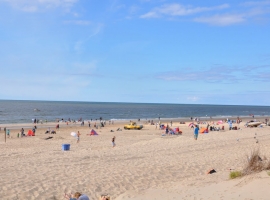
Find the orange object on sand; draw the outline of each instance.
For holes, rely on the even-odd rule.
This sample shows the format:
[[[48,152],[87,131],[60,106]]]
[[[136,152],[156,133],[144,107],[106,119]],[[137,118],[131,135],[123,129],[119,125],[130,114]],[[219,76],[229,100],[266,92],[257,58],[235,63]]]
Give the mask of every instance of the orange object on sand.
[[[26,135],[31,136],[35,136],[35,135],[32,130],[28,130],[28,134]]]
[[[208,129],[206,128],[202,128],[198,131],[201,133],[208,133]]]

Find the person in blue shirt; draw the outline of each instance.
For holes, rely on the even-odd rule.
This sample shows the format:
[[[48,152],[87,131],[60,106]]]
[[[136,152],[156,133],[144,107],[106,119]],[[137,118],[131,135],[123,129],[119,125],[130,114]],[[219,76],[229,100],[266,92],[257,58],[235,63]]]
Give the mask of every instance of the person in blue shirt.
[[[197,140],[199,132],[199,128],[197,124],[194,129],[194,139]]]
[[[230,119],[229,124],[229,130],[232,130],[232,121]]]

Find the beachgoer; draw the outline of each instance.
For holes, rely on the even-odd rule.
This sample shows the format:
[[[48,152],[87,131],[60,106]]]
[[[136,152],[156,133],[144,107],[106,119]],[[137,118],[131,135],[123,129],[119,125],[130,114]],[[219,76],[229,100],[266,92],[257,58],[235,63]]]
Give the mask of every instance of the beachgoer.
[[[110,196],[106,195],[108,194],[104,195],[105,194],[101,195],[100,200],[110,200]]]
[[[198,125],[196,125],[194,129],[194,139],[197,140],[199,131]]]
[[[232,121],[230,121],[229,124],[229,130],[232,130]]]
[[[90,200],[90,199],[87,195],[79,193],[80,192],[77,192],[72,195],[73,194],[66,194],[65,192],[64,197],[65,198],[69,200]]]
[[[79,143],[80,139],[80,135],[81,135],[79,131],[78,130],[77,137],[77,143]]]
[[[216,173],[216,170],[212,168],[213,169],[211,169],[206,173],[209,174]]]
[[[24,129],[22,127],[21,132],[21,137],[25,136],[24,135]]]
[[[114,148],[116,146],[115,141],[116,137],[115,139],[115,135],[112,139],[112,144]]]
[[[8,138],[10,138],[10,130],[8,128],[6,135],[7,133]]]
[[[166,134],[170,133],[169,132],[169,127],[167,123],[166,130]]]

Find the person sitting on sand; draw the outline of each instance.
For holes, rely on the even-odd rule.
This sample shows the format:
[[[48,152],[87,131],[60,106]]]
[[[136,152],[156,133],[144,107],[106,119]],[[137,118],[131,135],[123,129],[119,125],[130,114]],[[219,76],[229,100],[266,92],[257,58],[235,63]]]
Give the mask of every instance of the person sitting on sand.
[[[206,173],[209,174],[216,173],[216,170],[212,168],[213,169],[211,169]]]
[[[74,193],[73,195],[69,194],[66,194],[65,192],[64,198],[68,199],[69,200],[90,200],[88,196],[84,194],[82,194],[78,192]]]
[[[110,200],[110,196],[106,195],[102,194],[104,195],[101,195],[100,200]]]

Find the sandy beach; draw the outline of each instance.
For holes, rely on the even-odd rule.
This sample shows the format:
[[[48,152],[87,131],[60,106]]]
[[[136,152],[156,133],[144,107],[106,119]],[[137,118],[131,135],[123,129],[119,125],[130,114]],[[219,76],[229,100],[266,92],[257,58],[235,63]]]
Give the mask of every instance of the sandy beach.
[[[230,170],[242,170],[250,152],[255,149],[259,149],[263,159],[270,159],[270,126],[251,128],[244,127],[245,122],[251,119],[246,118],[239,126],[240,130],[230,130],[227,123],[215,127],[225,127],[225,131],[213,131],[204,134],[200,134],[196,142],[193,137],[193,130],[189,126],[189,121],[182,125],[177,121],[173,120],[172,128],[179,127],[184,134],[180,135],[162,136],[165,131],[157,129],[155,125],[148,124],[144,121],[139,122],[145,126],[142,130],[124,130],[123,126],[127,122],[116,122],[112,125],[107,123],[104,128],[95,129],[99,136],[89,136],[90,130],[87,123],[83,126],[71,123],[60,123],[60,129],[56,130],[57,134],[44,134],[48,127],[54,130],[57,123],[37,124],[36,136],[17,138],[20,128],[25,126],[25,132],[35,124],[11,124],[1,125],[0,144],[0,153],[2,160],[0,164],[0,182],[1,188],[0,193],[1,199],[19,200],[32,199],[57,199],[62,200],[65,192],[81,192],[89,196],[91,200],[99,198],[101,194],[109,194],[113,200],[153,200],[201,199],[269,199],[270,176],[265,171],[232,180],[229,179]],[[69,133],[78,131],[82,134],[79,144]],[[11,135],[5,143],[3,127],[10,129]],[[70,144],[70,151],[62,151],[62,144]],[[116,147],[112,147],[111,138],[115,136]],[[205,174],[211,168],[217,171],[213,174]],[[120,127],[123,131],[115,131]],[[207,127],[203,123],[200,127]],[[264,118],[256,120],[264,121]]]

